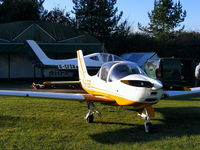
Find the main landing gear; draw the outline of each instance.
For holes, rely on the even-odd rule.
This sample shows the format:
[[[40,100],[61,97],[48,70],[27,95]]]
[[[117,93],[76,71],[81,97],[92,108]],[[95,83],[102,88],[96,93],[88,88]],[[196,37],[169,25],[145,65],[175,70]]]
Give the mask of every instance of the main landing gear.
[[[89,123],[93,123],[94,119],[94,113],[97,113],[100,117],[101,115],[101,114],[96,108],[93,102],[87,102],[88,108],[88,112],[85,117],[86,122]]]
[[[144,109],[141,114],[140,112],[139,114],[142,118],[143,119],[145,120],[144,124],[144,128],[146,133],[152,133],[153,132],[153,128],[150,118],[146,109],[145,107]]]
[[[139,116],[143,118],[142,119],[146,120],[145,121],[144,124],[144,128],[146,133],[151,133],[153,132],[153,128],[150,118],[151,114],[150,117],[146,108],[145,108],[141,111],[139,111]],[[101,113],[97,110],[93,102],[89,101],[87,103],[88,108],[88,112],[85,117],[85,119],[87,123],[93,123],[94,119],[94,114],[97,113],[101,118]]]

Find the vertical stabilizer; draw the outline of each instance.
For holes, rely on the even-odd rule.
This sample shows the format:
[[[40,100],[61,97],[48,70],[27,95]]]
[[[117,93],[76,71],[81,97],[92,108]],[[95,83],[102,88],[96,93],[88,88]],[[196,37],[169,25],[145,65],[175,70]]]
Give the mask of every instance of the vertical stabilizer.
[[[45,65],[46,65],[46,61],[49,61],[50,60],[39,46],[34,40],[26,40],[26,42],[28,45],[33,51],[40,61]]]
[[[78,50],[77,53],[78,67],[79,78],[82,84],[82,81],[88,78],[89,76],[89,74],[88,74],[84,59],[83,55],[82,50]]]

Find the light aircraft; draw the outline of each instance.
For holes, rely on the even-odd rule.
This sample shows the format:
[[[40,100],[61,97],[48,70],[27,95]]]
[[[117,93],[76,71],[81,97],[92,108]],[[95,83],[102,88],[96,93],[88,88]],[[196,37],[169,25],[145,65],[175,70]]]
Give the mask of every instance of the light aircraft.
[[[77,62],[77,58],[68,59],[64,59],[58,60],[49,58],[43,51],[37,43],[33,40],[26,40],[26,43],[30,48],[35,56],[36,56],[40,63],[41,64],[47,66],[57,66],[58,68],[59,69],[64,70],[68,69],[69,70],[76,70],[78,65]],[[104,64],[106,62],[113,61],[117,61],[124,60],[119,57],[115,55],[107,53],[92,53],[94,54],[90,54],[85,56],[84,57],[86,64],[86,66],[93,69],[94,68],[95,70],[95,68],[99,69],[103,63]]]
[[[108,62],[103,65],[102,66],[97,74],[98,75],[91,76],[88,74],[83,55],[81,50],[77,51],[79,77],[82,88],[89,94],[82,94],[62,93],[40,92],[22,91],[18,91],[0,90],[0,95],[24,96],[31,97],[37,97],[54,98],[70,100],[84,101],[87,102],[88,112],[85,117],[86,121],[89,123],[93,122],[94,116],[95,113],[99,113],[94,104],[94,102],[98,102],[109,105],[120,106],[133,106],[138,109],[138,114],[145,120],[144,124],[145,130],[148,133],[152,131],[151,117],[154,117],[154,110],[152,105],[157,103],[161,98],[163,94],[163,86],[161,82],[155,79],[148,77],[138,65],[132,62],[124,61],[118,61]]]
[[[82,88],[89,94],[82,94],[48,93],[37,92],[23,91],[7,91],[1,90],[0,95],[8,95],[23,96],[38,97],[59,98],[86,101],[88,106],[88,112],[85,117],[85,118],[89,123],[93,122],[95,112],[99,113],[94,106],[94,102],[100,102],[108,105],[125,106],[134,106],[139,109],[139,113],[142,118],[145,119],[145,131],[148,132],[151,130],[151,123],[150,118],[154,116],[154,111],[152,105],[158,102],[163,94],[162,83],[159,81],[148,77],[138,65],[134,63],[126,61],[118,61],[108,62],[103,65],[99,71],[96,76],[91,76],[88,74],[83,55],[81,50],[77,51],[79,77]]]

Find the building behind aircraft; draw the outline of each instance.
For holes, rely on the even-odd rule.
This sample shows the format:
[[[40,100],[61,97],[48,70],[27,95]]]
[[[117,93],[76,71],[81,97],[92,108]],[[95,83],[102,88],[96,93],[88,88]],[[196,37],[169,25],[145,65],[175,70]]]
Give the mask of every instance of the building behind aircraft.
[[[68,26],[46,22],[28,21],[23,22],[16,22],[10,23],[0,24],[0,79],[31,79],[63,77],[72,77],[73,74],[64,70],[58,70],[57,67],[37,65],[35,65],[36,59],[29,54],[30,50],[24,42],[27,40],[35,40],[39,45],[48,57],[52,59],[67,59],[76,57],[76,51],[79,49],[83,49],[85,54],[96,53],[104,51],[104,45],[98,41],[98,40],[82,31],[72,28]]]

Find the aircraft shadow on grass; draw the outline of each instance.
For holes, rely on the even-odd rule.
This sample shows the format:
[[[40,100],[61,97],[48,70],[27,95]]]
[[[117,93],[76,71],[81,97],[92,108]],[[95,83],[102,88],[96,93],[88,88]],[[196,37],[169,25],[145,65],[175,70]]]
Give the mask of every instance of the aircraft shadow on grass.
[[[22,120],[23,119],[19,117],[7,116],[0,116],[0,128],[7,127],[14,127],[17,123],[18,122]]]
[[[177,107],[169,108],[171,107],[166,107],[164,108],[156,108],[156,113],[161,113],[164,117],[164,119],[155,119],[155,121],[160,121],[160,123],[158,124],[154,124],[154,133],[152,134],[147,134],[143,132],[143,125],[128,124],[124,123],[100,122],[95,122],[97,123],[101,123],[107,125],[114,125],[114,124],[118,125],[122,125],[126,126],[125,128],[113,131],[106,132],[90,135],[90,137],[96,141],[101,143],[104,144],[109,144],[128,143],[145,142],[157,140],[160,140],[166,137],[176,137],[174,138],[185,136],[198,135],[200,134],[200,130],[199,126],[200,122],[200,107]],[[127,126],[131,126],[128,129]],[[133,110],[129,109],[131,110],[129,111],[135,111]]]

